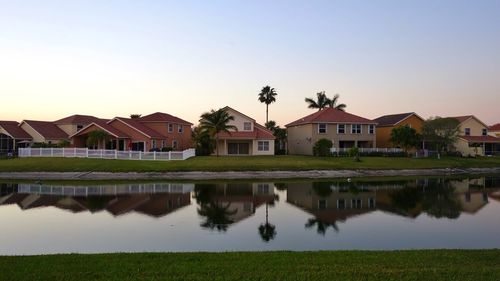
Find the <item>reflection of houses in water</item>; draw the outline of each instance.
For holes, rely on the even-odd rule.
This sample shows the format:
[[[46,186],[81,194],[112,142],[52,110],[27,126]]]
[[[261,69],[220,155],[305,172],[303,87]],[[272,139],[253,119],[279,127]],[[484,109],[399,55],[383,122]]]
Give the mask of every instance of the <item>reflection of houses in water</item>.
[[[333,225],[339,221],[344,221],[349,218],[369,213],[375,210],[377,205],[376,199],[378,190],[374,189],[370,189],[362,186],[354,187],[354,185],[341,185],[337,183],[290,183],[287,189],[287,202],[301,208],[315,216],[316,220]]]
[[[271,183],[226,183],[224,184],[219,184],[215,185],[215,193],[211,196],[210,200],[223,206],[227,206],[228,218],[234,223],[245,219],[253,215],[258,207],[264,204],[273,204],[276,198],[274,191],[274,185]]]
[[[474,214],[484,207],[489,201],[489,197],[492,196],[493,197],[495,192],[491,189],[499,187],[500,186],[495,184],[499,181],[498,180],[490,177],[482,177],[478,178],[471,178],[460,180],[454,180],[450,181],[450,185],[454,188],[456,196],[460,202],[462,211],[468,213]]]
[[[149,184],[142,184],[104,185],[94,186],[81,186],[41,185],[19,184],[17,191],[0,197],[0,205],[17,204],[22,210],[44,207],[54,207],[70,211],[74,213],[88,211],[92,213],[105,210],[116,216],[132,212],[136,212],[155,217],[160,217],[165,215],[190,204],[190,193],[193,189],[194,184],[170,184],[166,183],[156,184]]]

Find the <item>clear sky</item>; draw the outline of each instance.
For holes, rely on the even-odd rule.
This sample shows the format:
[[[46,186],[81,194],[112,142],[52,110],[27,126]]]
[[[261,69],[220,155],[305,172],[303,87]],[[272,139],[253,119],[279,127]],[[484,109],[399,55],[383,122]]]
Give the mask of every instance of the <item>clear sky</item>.
[[[395,0],[295,1],[245,0],[217,1],[130,1],[120,0],[22,1],[0,0],[0,119],[19,121],[23,119],[55,120],[72,114],[87,114],[102,117],[127,116],[132,113],[147,114],[158,111],[170,113],[196,124],[202,112],[228,105],[262,122],[265,118],[265,105],[258,102],[257,95],[262,87],[268,84],[278,90],[277,102],[270,106],[270,118],[283,125],[314,111],[307,108],[304,98],[323,90],[330,96],[339,93],[349,112],[372,119],[385,114],[415,111],[423,117],[473,114],[489,124],[500,122],[500,0],[421,0],[409,1]]]

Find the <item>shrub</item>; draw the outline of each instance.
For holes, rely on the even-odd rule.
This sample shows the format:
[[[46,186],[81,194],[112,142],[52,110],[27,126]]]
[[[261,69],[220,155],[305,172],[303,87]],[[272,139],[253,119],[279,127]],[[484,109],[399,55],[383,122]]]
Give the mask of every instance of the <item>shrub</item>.
[[[360,162],[359,155],[359,148],[357,147],[354,147],[350,148],[348,152],[349,156],[350,157],[354,157],[354,159],[356,162]]]
[[[173,148],[171,147],[162,147],[161,150],[161,152],[166,152],[173,151]]]
[[[334,146],[333,145],[332,141],[328,139],[322,138],[323,139],[319,139],[315,144],[313,148],[313,155],[316,156],[327,156],[331,155],[330,149]]]

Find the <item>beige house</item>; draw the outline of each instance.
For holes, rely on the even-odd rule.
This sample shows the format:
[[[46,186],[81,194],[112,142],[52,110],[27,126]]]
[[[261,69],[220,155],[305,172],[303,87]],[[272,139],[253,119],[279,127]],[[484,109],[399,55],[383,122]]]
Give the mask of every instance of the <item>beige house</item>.
[[[105,121],[109,121],[105,119],[100,119],[96,117],[87,115],[72,115],[67,117],[66,117],[53,122],[56,125],[67,134],[72,135],[79,131],[88,125],[92,123],[100,120]]]
[[[19,126],[26,132],[31,136],[33,143],[38,143],[57,144],[62,141],[69,140],[68,134],[61,129],[55,124],[52,122],[45,121],[23,120]]]
[[[371,120],[358,116],[333,108],[327,108],[304,117],[286,125],[287,129],[288,154],[313,155],[313,146],[318,140],[324,138],[333,141],[333,148],[349,148],[353,147],[368,148],[376,148],[376,127],[377,123]]]
[[[500,139],[500,123],[496,123],[498,124],[493,125],[488,128],[488,133],[490,136],[499,137]]]
[[[263,126],[259,124],[252,118],[244,114],[229,107],[224,108],[228,113],[229,115],[234,117],[234,120],[230,121],[229,124],[235,126],[238,130],[230,130],[230,133],[222,132],[218,134],[218,141],[217,146],[219,155],[274,155],[274,147],[275,138],[271,131],[268,130]]]
[[[456,143],[454,144],[456,151],[461,153],[464,156],[482,156],[498,154],[500,150],[500,138],[489,135],[487,125],[476,117],[472,115],[452,117],[459,122],[458,128],[459,130],[459,134]]]

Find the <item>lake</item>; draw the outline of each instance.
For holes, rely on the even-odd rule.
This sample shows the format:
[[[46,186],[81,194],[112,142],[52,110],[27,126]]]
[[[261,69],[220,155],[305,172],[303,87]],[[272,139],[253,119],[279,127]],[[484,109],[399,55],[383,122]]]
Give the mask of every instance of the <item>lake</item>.
[[[0,184],[0,255],[71,253],[223,251],[320,250],[354,249],[367,250],[430,249],[483,249],[500,248],[500,176],[470,176],[466,177],[401,178],[343,179],[327,181],[240,181],[209,183],[163,182],[137,182],[103,183],[81,182],[66,184],[36,182],[14,183],[5,182]]]

